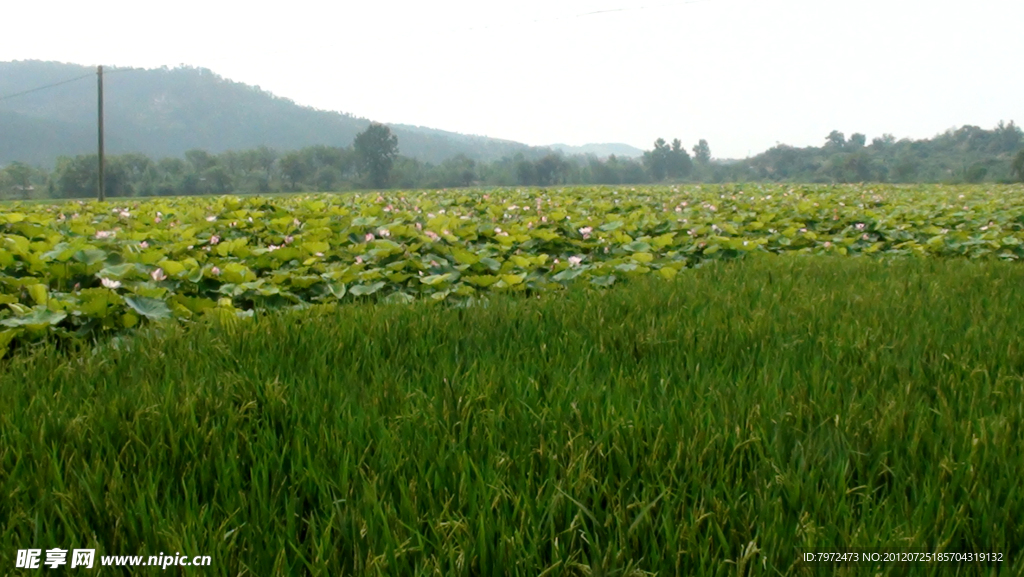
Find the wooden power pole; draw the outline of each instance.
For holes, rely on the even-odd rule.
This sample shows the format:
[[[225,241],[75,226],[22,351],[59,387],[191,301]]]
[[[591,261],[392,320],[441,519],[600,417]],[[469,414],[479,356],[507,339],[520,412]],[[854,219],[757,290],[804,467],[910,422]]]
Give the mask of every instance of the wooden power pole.
[[[103,102],[103,65],[97,67],[98,85],[98,201],[105,201],[104,157],[104,125]]]

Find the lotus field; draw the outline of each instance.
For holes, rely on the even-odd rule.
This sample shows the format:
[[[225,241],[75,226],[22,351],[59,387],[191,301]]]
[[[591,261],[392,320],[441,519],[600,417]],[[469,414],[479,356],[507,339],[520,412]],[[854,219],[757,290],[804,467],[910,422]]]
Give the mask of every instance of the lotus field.
[[[652,275],[668,279],[707,260],[790,251],[854,256],[910,254],[1015,259],[1024,255],[1024,188],[921,186],[733,186],[602,188],[465,190],[273,197],[232,197],[10,205],[0,216],[0,298],[1,350],[47,336],[91,336],[168,318],[191,319],[199,315],[250,315],[254,309],[301,308],[312,304],[373,299],[465,302],[489,293],[554,291],[576,282],[606,287],[634,277]]]

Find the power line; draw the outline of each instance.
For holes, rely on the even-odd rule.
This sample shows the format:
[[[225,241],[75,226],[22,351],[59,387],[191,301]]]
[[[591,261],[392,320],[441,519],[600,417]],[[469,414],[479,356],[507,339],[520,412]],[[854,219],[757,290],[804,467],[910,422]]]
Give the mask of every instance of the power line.
[[[43,86],[20,92],[7,95],[0,97],[0,101],[6,100],[27,94],[62,85],[93,76],[96,72],[90,72],[90,73],[67,80]]]

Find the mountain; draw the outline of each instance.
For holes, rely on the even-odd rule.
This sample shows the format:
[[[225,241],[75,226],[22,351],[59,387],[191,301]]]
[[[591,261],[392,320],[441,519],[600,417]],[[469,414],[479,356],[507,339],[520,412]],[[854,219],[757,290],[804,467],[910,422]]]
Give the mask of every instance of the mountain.
[[[225,79],[204,68],[183,67],[170,69],[104,68],[105,150],[111,154],[138,152],[152,157],[181,156],[186,150],[199,148],[215,153],[255,148],[264,145],[282,151],[314,145],[348,146],[371,121],[343,113],[304,107],[253,86]],[[96,149],[96,68],[64,63],[35,61],[0,62],[0,95],[8,95],[76,78],[83,78],[21,96],[0,100],[0,165],[16,160],[50,166],[58,156],[93,153]],[[520,153],[532,158],[548,151],[515,142],[396,123],[390,127],[397,136],[401,154],[436,164],[460,154],[475,160],[488,161]]]
[[[644,151],[640,149],[627,144],[617,143],[607,143],[603,144],[588,144],[580,146],[574,146],[563,144],[557,144],[549,145],[548,148],[560,151],[568,155],[586,155],[593,154],[600,158],[606,158],[612,155],[619,157],[634,158],[642,157]]]

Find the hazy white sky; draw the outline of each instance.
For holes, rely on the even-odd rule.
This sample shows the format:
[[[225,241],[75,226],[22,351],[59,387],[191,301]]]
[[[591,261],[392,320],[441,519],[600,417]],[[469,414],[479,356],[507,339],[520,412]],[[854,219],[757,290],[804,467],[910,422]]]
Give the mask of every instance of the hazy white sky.
[[[991,128],[1000,120],[1024,122],[1024,77],[1022,73],[1024,0],[690,0],[511,0],[499,2],[466,0],[329,2],[304,0],[281,2],[178,0],[174,2],[33,0],[4,3],[0,60],[44,59],[93,65],[157,67],[185,64],[209,68],[227,78],[255,85],[303,104],[388,122],[413,124],[540,145],[553,143],[624,142],[647,150],[656,137],[679,138],[690,148],[700,137],[709,140],[714,157],[743,157],[778,144],[820,145],[831,130],[923,138],[966,123]]]

